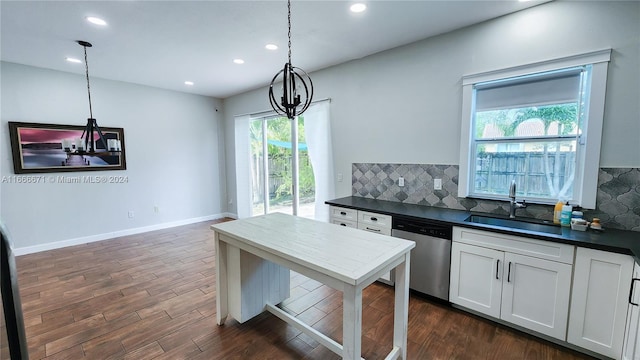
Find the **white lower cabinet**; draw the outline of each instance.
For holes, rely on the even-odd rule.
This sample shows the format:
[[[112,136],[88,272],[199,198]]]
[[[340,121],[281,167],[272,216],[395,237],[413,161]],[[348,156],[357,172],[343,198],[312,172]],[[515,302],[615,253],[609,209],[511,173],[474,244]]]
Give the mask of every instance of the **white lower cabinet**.
[[[450,302],[461,306],[561,340],[565,340],[571,285],[573,247],[569,245],[546,243],[536,240],[491,233],[482,231],[454,228],[454,240],[452,247],[450,292]],[[560,253],[562,262],[527,255],[534,254],[556,260]]]
[[[505,257],[504,266],[507,270],[507,276],[503,282],[501,315],[501,319],[564,341],[566,333],[571,282],[572,265],[540,259],[516,254],[506,253]],[[511,268],[509,276],[509,267]]]
[[[640,266],[636,263],[634,267],[633,277],[629,297],[629,307],[627,317],[622,359],[625,360],[640,360],[640,288],[637,287],[640,285]]]
[[[623,342],[627,315],[629,287],[634,267],[634,261],[631,256],[584,248],[578,248],[576,254],[567,342],[603,355],[617,359],[622,357]]]
[[[502,264],[504,264],[504,252],[482,247],[453,242],[452,246],[450,282],[450,298],[451,302],[499,319],[502,294]]]

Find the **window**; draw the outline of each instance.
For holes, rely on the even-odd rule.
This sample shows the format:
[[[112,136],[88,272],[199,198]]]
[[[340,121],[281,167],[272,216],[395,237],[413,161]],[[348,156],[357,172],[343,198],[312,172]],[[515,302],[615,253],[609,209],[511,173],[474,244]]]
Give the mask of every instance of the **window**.
[[[509,187],[512,180],[516,180],[518,197],[534,203],[551,204],[562,198],[586,208],[594,208],[600,147],[607,65],[610,55],[610,50],[498,71],[463,77],[463,111],[460,171],[460,196],[502,200],[507,200]]]

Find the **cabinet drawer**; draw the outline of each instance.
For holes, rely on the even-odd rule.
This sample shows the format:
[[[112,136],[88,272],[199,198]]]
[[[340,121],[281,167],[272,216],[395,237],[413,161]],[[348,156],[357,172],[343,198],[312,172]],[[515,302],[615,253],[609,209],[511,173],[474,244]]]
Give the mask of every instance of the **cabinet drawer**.
[[[331,206],[330,211],[330,216],[332,220],[337,219],[345,220],[350,221],[357,222],[358,218],[357,216],[358,212],[358,210],[339,207]]]
[[[373,225],[379,228],[384,228],[391,229],[391,221],[392,217],[388,215],[384,215],[370,212],[360,211],[358,213],[358,223],[369,225]]]
[[[382,227],[378,225],[369,224],[360,222],[358,222],[358,229],[381,234],[386,235],[391,235],[391,228],[389,227]]]
[[[332,218],[330,222],[337,225],[342,226],[353,228],[358,228],[357,223],[356,221],[352,221],[339,219]]]

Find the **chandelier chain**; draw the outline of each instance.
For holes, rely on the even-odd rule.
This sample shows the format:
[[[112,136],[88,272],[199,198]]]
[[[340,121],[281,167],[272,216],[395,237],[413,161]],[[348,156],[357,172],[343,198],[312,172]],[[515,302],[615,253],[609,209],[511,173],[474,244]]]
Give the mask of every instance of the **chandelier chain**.
[[[288,0],[288,61],[290,65],[291,63],[291,2],[292,1]]]
[[[91,118],[93,118],[92,112],[91,95],[90,91],[89,72],[87,56],[86,46],[83,45],[84,51],[85,68],[86,72],[87,87],[89,103],[90,117]]]

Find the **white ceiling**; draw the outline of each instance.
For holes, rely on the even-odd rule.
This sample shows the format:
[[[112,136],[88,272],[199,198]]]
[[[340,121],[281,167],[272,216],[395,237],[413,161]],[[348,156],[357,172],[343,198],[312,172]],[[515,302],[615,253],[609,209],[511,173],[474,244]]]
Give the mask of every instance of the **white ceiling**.
[[[2,1],[0,5],[1,17],[1,60],[84,75],[84,65],[65,62],[66,57],[83,58],[83,49],[74,40],[86,40],[94,45],[88,49],[88,62],[91,76],[222,98],[267,85],[284,64],[287,57],[287,1]],[[347,9],[356,1],[322,1],[292,0],[292,64],[309,72],[314,71],[510,13],[548,1],[519,2],[515,0],[489,1],[482,0],[470,1],[394,1],[372,0],[364,1],[368,7],[364,13],[354,14]],[[86,22],[86,16],[97,16],[109,22],[105,28]],[[264,47],[269,42],[281,47],[275,51],[268,51]],[[235,58],[245,59],[244,65],[236,65],[231,61]],[[196,84],[190,87],[183,84],[188,79]]]

